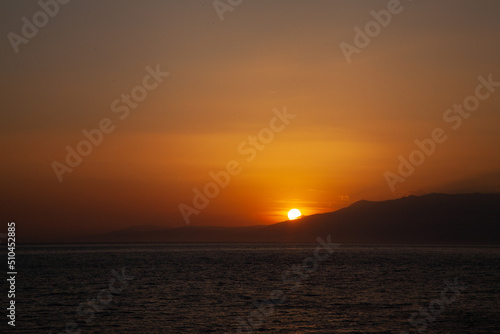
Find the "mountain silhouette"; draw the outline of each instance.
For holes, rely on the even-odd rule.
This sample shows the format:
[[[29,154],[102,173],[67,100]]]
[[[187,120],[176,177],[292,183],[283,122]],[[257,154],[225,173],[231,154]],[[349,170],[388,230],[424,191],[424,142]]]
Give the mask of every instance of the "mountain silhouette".
[[[268,225],[260,225],[241,227],[197,226],[185,226],[176,228],[148,227],[137,227],[101,234],[76,238],[71,242],[240,242],[315,243],[317,238],[331,235],[332,241],[338,243],[385,244],[444,244],[467,245],[500,245],[500,194],[440,194],[434,193],[421,196],[410,196],[398,199],[374,202],[364,200],[356,202],[345,208],[333,212],[306,216],[297,220]]]

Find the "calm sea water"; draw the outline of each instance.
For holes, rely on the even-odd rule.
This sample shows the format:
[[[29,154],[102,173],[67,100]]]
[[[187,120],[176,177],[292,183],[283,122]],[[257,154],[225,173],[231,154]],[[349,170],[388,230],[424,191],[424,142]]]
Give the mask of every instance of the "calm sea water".
[[[236,333],[398,333],[404,332],[449,333],[500,333],[500,248],[468,248],[339,246],[331,254],[324,251],[317,253],[321,261],[314,257],[315,245],[168,244],[154,245],[135,244],[131,245],[70,246],[25,246],[17,249],[16,332],[23,333]],[[2,328],[7,328],[4,310]],[[2,310],[6,307],[6,298],[2,297]],[[2,295],[6,295],[6,286],[2,284]]]

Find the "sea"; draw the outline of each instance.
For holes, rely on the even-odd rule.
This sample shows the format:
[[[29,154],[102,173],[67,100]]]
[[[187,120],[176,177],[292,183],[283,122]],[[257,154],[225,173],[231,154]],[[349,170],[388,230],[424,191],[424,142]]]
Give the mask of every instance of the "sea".
[[[15,327],[10,324],[7,293],[11,283],[2,285],[3,333],[301,333],[500,333],[500,247],[471,247],[340,245],[325,238],[314,244],[113,244],[87,245],[22,245],[16,249],[15,305]]]

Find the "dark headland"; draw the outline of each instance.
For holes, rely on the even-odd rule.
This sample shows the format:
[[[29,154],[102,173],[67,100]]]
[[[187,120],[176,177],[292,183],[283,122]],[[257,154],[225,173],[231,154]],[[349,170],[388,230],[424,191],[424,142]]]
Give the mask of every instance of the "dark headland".
[[[374,202],[364,200],[356,202],[345,208],[333,212],[306,216],[296,221],[286,221],[274,224],[243,227],[187,226],[175,228],[153,227],[135,227],[102,234],[74,238],[70,242],[85,243],[176,242],[212,242],[314,243],[318,237],[332,236],[332,241],[338,243],[373,244],[435,244],[458,245],[500,245],[500,194],[443,194],[433,193],[421,196],[410,196],[398,199]]]

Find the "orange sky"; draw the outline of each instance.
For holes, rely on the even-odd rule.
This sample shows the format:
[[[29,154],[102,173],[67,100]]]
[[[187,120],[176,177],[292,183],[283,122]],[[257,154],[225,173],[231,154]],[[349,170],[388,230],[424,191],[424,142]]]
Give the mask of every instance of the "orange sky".
[[[500,113],[500,92],[493,92],[455,131],[442,119],[445,111],[475,92],[479,75],[500,81],[499,3],[495,1],[400,2],[403,10],[348,63],[338,45],[343,42],[354,44],[355,26],[363,27],[373,19],[369,11],[386,9],[388,1],[245,1],[219,18],[211,1],[76,1],[60,6],[58,13],[16,52],[6,37],[1,46],[2,81],[1,148],[2,221],[18,220],[19,238],[31,239],[106,231],[136,225],[182,226],[185,222],[178,206],[182,203],[192,206],[193,188],[201,189],[211,180],[208,172],[224,170],[231,159],[239,162],[241,170],[209,205],[189,219],[194,225],[238,225],[267,224],[286,220],[286,211],[297,206],[305,215],[336,210],[360,199],[384,200],[410,193],[500,191]],[[407,158],[416,147],[413,140],[428,138],[434,128],[444,128],[449,138],[392,193],[383,173],[397,171],[399,154]],[[53,168],[54,161],[65,164],[67,145],[74,149],[85,138],[81,131],[97,128],[103,119],[109,119],[113,127],[71,173],[64,173],[61,183]],[[276,110],[285,109],[296,116],[250,162],[238,150],[238,145],[268,126]],[[21,34],[23,15],[31,19],[40,8],[34,0],[1,3],[1,31]],[[144,83],[144,77],[157,66],[168,74],[122,119],[125,111],[114,112],[110,104]]]

